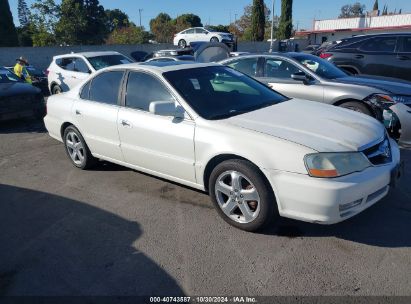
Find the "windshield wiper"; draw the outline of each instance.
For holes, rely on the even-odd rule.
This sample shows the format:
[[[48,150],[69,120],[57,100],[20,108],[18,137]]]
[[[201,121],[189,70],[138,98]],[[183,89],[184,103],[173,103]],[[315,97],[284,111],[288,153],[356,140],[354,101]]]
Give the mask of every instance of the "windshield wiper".
[[[242,114],[250,112],[266,107],[276,104],[277,102],[272,101],[270,102],[269,102],[261,104],[242,110],[234,110],[236,109],[231,110],[226,113],[217,114],[210,117],[208,118],[214,120],[215,120],[228,118]]]

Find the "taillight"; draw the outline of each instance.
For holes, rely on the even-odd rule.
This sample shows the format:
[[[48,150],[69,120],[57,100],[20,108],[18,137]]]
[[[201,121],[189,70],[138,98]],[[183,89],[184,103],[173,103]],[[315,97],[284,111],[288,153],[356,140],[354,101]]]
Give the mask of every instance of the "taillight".
[[[332,56],[332,54],[330,53],[321,53],[320,56],[320,58],[325,59],[326,59]]]

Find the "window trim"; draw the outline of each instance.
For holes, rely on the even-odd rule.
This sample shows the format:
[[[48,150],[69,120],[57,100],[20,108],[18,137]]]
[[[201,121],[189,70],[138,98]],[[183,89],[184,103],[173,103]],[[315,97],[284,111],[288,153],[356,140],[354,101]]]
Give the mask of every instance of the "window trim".
[[[160,116],[147,111],[140,109],[128,107],[126,105],[127,86],[130,74],[134,72],[135,73],[143,73],[151,76],[158,80],[165,88],[174,99],[177,105],[182,107],[187,115],[184,117],[183,121],[195,121],[189,111],[187,111],[185,107],[181,104],[179,96],[178,96],[169,88],[169,84],[160,77],[154,73],[145,70],[139,69],[140,70],[134,69],[127,69],[124,74],[124,77],[122,85],[120,104],[118,105],[122,108],[130,110],[137,111],[140,113],[145,113],[156,117]]]

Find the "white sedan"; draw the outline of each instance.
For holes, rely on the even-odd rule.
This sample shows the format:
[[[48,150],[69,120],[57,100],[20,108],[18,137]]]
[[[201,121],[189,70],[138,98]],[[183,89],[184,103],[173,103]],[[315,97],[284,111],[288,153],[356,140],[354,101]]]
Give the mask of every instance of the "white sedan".
[[[190,28],[175,34],[173,40],[173,44],[182,48],[187,47],[192,42],[221,42],[230,44],[234,42],[232,34],[223,32],[219,32],[209,28],[197,27],[195,28]]]
[[[360,113],[315,102],[287,98],[239,72],[217,64],[142,63],[111,67],[98,72],[87,81],[69,92],[48,98],[45,124],[50,135],[64,144],[69,158],[76,167],[86,169],[95,164],[97,159],[102,159],[208,192],[219,214],[229,223],[244,230],[255,231],[279,215],[304,221],[327,224],[340,222],[366,209],[384,197],[397,177],[400,155],[396,142],[387,137],[384,126],[374,119]]]

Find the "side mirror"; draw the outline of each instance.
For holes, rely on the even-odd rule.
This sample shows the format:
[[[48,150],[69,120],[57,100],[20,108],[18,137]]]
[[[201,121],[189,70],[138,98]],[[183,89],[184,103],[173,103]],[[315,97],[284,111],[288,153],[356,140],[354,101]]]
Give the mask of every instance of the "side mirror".
[[[171,101],[154,101],[149,104],[149,112],[155,114],[155,115],[168,116],[172,116],[176,118],[180,118],[183,119],[184,117],[184,110],[181,106],[176,106],[175,102]]]
[[[307,75],[303,72],[296,72],[298,73],[291,74],[291,78],[297,81],[303,81],[305,84],[308,80]]]

